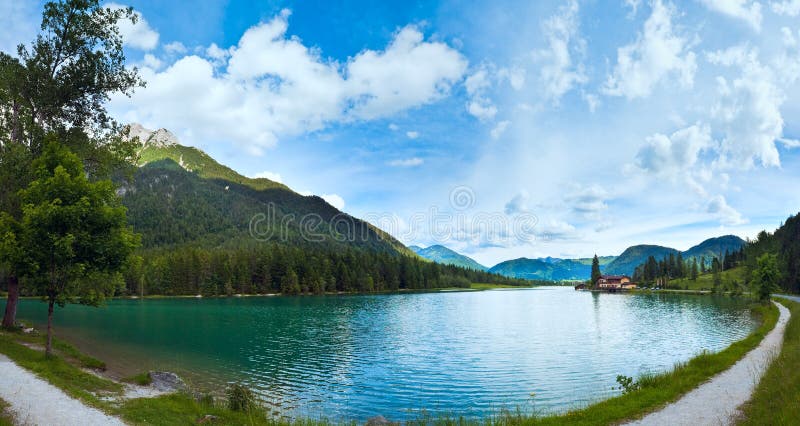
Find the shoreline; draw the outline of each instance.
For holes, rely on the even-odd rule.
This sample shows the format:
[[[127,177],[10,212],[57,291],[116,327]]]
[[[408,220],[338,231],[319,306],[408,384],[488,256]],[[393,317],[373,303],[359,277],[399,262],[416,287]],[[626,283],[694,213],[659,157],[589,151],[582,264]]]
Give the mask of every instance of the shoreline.
[[[589,415],[591,416],[593,411],[596,411],[598,406],[613,404],[619,404],[621,398],[626,398],[630,399],[630,396],[624,395],[596,402],[575,411],[563,413],[557,413],[543,417],[525,417],[525,419],[546,424],[561,424],[565,422],[572,422],[572,420],[577,420],[576,416]],[[623,421],[632,419],[647,413],[648,409],[629,414],[629,416],[614,421]],[[161,403],[162,399],[153,399],[149,400],[143,400],[138,403],[142,409],[150,404],[157,404]],[[767,317],[762,316],[761,321],[761,325],[758,330],[754,330],[745,340],[751,339],[766,325]],[[732,347],[740,345],[741,341],[732,344],[721,352],[726,352],[730,351]],[[309,419],[295,419],[296,421],[308,424]],[[469,420],[469,424],[481,423],[481,420]],[[182,400],[181,404],[194,404],[194,402]],[[741,353],[740,359],[745,356],[749,351]],[[668,376],[675,373],[671,372],[666,372],[662,374]],[[685,364],[691,364],[695,358],[693,358]],[[108,374],[101,374],[101,377],[106,378]],[[591,422],[584,424],[595,424]],[[379,409],[375,411],[379,414]],[[686,394],[682,393],[679,397]],[[760,338],[757,343],[761,342]],[[690,388],[687,392],[691,391]]]

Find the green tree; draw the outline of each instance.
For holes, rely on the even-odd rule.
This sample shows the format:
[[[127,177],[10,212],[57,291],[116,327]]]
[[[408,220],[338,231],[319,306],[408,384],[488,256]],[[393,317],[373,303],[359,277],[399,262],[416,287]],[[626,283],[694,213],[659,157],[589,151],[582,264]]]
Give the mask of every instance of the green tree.
[[[696,257],[692,259],[691,269],[690,274],[691,272],[691,279],[692,281],[696,281],[698,277],[699,273],[698,268],[698,263]]]
[[[138,238],[126,224],[125,208],[121,206],[110,181],[90,182],[78,157],[56,141],[52,141],[47,144],[41,157],[33,163],[36,178],[21,194],[23,205],[22,231],[23,237],[22,247],[36,272],[27,277],[48,303],[48,316],[46,354],[50,355],[52,350],[52,325],[54,304],[61,306],[70,301],[97,306],[106,295],[114,291],[113,280],[103,278],[117,273],[138,244]]]
[[[776,255],[771,253],[766,253],[757,258],[757,268],[753,272],[752,282],[761,301],[765,301],[769,300],[771,294],[775,289],[779,288],[779,284],[781,273],[778,264],[778,259]]]
[[[592,261],[591,272],[591,286],[594,287],[600,278],[601,274],[598,256],[595,254]]]
[[[134,87],[143,85],[136,68],[127,69],[118,24],[122,19],[134,22],[137,18],[131,9],[111,9],[101,6],[99,0],[64,0],[45,3],[40,33],[30,46],[18,45],[16,57],[0,51],[0,209],[20,222],[22,213],[18,193],[33,180],[31,161],[42,153],[46,133],[54,133],[82,159],[88,173],[94,176],[104,176],[134,158],[134,144],[115,136],[117,128],[106,112],[105,105],[112,93],[130,94]],[[9,291],[6,314],[2,324],[14,324],[19,276],[12,268],[6,276]],[[92,137],[87,136],[86,129],[91,129]]]

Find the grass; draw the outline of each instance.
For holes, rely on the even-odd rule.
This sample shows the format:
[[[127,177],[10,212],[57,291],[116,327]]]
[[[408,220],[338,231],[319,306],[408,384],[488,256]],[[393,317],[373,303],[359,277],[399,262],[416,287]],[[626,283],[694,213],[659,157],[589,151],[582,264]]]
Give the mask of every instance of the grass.
[[[20,342],[26,340],[26,336],[16,333],[4,331],[0,333],[0,352],[10,358],[17,364],[64,391],[65,393],[90,405],[97,408],[106,409],[107,405],[97,395],[114,395],[122,392],[122,386],[115,382],[94,375],[81,370],[79,361],[74,359],[70,362],[63,357],[58,356],[46,357],[42,351],[26,347]]]
[[[266,426],[292,425],[297,426],[326,426],[335,424],[326,420],[308,419],[289,419],[277,416],[277,414],[262,406],[258,406],[246,411],[234,411],[229,409],[223,404],[216,402],[209,398],[196,399],[186,393],[176,393],[153,398],[140,398],[127,401],[118,409],[117,414],[128,423],[136,425],[159,425],[198,424],[207,416],[213,416],[213,421],[208,420],[208,424],[221,425],[243,425]]]
[[[752,399],[744,406],[743,417],[739,424],[748,425],[795,425],[800,417],[800,303],[781,299],[777,299],[791,311],[791,318],[786,328],[782,350],[766,372],[756,389]]]
[[[675,288],[689,290],[712,290],[714,286],[713,283],[713,274],[709,273],[699,275],[695,281],[688,278],[677,279],[669,281],[669,288]],[[727,285],[728,288],[733,288],[733,283],[736,282],[743,286],[745,269],[741,266],[720,272],[723,291]]]
[[[8,410],[9,405],[5,400],[0,399],[0,426],[12,426],[16,424],[14,417]]]
[[[142,386],[149,386],[152,382],[152,378],[149,372],[143,372],[138,374],[121,379],[124,382],[130,383]]]

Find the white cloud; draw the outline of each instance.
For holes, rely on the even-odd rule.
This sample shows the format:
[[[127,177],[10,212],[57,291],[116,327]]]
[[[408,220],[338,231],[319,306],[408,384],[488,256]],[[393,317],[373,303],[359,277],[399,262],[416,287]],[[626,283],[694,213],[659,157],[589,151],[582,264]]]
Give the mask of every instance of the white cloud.
[[[530,198],[529,192],[522,190],[516,194],[513,198],[506,203],[504,210],[507,215],[511,215],[523,213],[530,211],[528,205]]]
[[[161,68],[163,64],[163,62],[155,56],[149,53],[144,55],[142,64],[154,70],[157,70]]]
[[[388,163],[390,166],[397,167],[411,167],[418,166],[424,163],[423,159],[417,157],[413,157],[413,158],[393,160]]]
[[[243,147],[251,154],[261,154],[263,149],[274,145],[280,137],[318,130],[333,122],[344,122],[388,116],[403,110],[433,102],[448,94],[452,84],[461,79],[468,63],[460,53],[441,42],[425,41],[421,32],[414,25],[401,29],[384,51],[364,50],[343,65],[322,58],[318,50],[307,47],[297,37],[286,37],[289,12],[285,11],[271,20],[248,29],[235,47],[227,49],[231,56],[221,64],[193,55],[183,57],[161,72],[141,71],[148,87],[137,90],[131,98],[117,95],[112,98],[111,111],[120,119],[156,127],[169,127],[190,144],[208,144],[232,142]]]
[[[625,5],[631,9],[631,16],[635,16],[638,10],[639,5],[640,7],[641,0],[624,0]]]
[[[584,93],[582,96],[586,103],[591,113],[594,113],[600,105],[601,101],[597,95],[588,93]]]
[[[164,45],[163,48],[167,53],[174,54],[182,54],[187,51],[186,47],[179,41],[174,41]]]
[[[724,196],[720,195],[717,195],[710,200],[707,205],[706,211],[712,214],[719,219],[721,224],[732,226],[744,224],[748,222],[739,212],[728,204]]]
[[[398,125],[394,123],[390,123],[388,126],[389,130],[394,131],[400,130]]]
[[[658,133],[648,137],[645,144],[638,152],[636,156],[636,162],[638,167],[645,171],[665,177],[674,177],[693,169],[703,151],[715,148],[709,125],[697,124],[678,130],[669,136]]]
[[[661,0],[654,0],[652,13],[645,23],[643,31],[639,34],[635,42],[619,48],[617,62],[613,72],[608,78],[603,89],[604,94],[615,96],[624,96],[630,99],[646,97],[650,94],[657,83],[671,75],[675,75],[682,86],[692,87],[696,66],[695,54],[690,50],[688,40],[673,31],[672,19],[675,12],[671,6],[664,5]]]
[[[490,134],[492,139],[495,140],[499,139],[506,130],[511,123],[509,120],[504,120],[497,123],[495,127],[491,130]]]
[[[519,91],[524,87],[525,83],[526,73],[524,69],[519,67],[513,67],[509,68],[501,68],[498,72],[498,77],[502,79],[507,80],[510,86],[515,90]]]
[[[543,87],[545,96],[549,99],[557,101],[567,92],[577,85],[584,84],[588,80],[581,63],[575,64],[573,58],[575,54],[582,55],[585,49],[585,41],[580,37],[578,16],[579,8],[577,0],[571,0],[558,11],[560,12],[546,20],[543,25],[543,31],[547,44],[547,48],[534,51],[533,54],[536,61],[541,64],[539,76]]]
[[[784,92],[778,84],[778,76],[767,66],[762,65],[758,58],[758,52],[754,49],[738,46],[722,51],[712,52],[707,55],[709,62],[723,66],[736,67],[741,70],[740,76],[730,81],[722,77],[718,77],[718,86],[719,100],[712,109],[712,116],[724,131],[725,136],[722,140],[718,166],[726,168],[750,169],[758,162],[764,167],[780,166],[780,157],[775,144],[776,140],[782,139],[784,123],[780,108],[784,101]]]
[[[787,15],[793,17],[800,15],[800,0],[786,0],[782,1],[775,1],[770,3],[771,7],[774,12],[780,15]]]
[[[280,174],[268,171],[262,171],[251,176],[249,177],[256,179],[262,178],[270,180],[274,182],[280,183],[284,183]]]
[[[138,21],[134,24],[129,20],[120,20],[118,23],[119,30],[123,40],[123,44],[135,48],[146,51],[154,49],[158,45],[159,34],[151,28],[140,12],[134,11]],[[123,9],[127,7],[116,3],[107,3],[103,6],[110,9]]]
[[[408,131],[407,130],[406,135],[409,139],[416,139],[420,136],[418,131]]]
[[[496,107],[488,99],[482,98],[475,98],[467,103],[467,109],[470,114],[483,121],[490,120],[494,118],[498,111]]]
[[[587,187],[580,188],[572,192],[565,197],[565,200],[572,210],[587,217],[595,217],[600,213],[608,208],[607,201],[610,198],[608,193],[601,185],[594,184]]]
[[[748,0],[702,0],[703,3],[710,9],[737,19],[743,20],[748,24],[756,31],[760,31],[762,19],[761,6],[759,2]]]
[[[469,99],[466,105],[467,111],[472,115],[482,121],[492,120],[497,113],[497,109],[490,98],[485,94],[492,85],[492,66],[483,63],[480,68],[465,79],[464,85]]]

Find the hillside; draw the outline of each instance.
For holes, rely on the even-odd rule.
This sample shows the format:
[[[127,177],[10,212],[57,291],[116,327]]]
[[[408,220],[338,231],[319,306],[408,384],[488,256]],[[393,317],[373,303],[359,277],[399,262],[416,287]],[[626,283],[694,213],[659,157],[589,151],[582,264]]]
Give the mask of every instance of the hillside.
[[[434,245],[426,248],[422,248],[418,246],[410,246],[409,249],[410,249],[423,258],[439,263],[459,266],[471,269],[484,271],[488,269],[473,259],[469,257],[456,252],[442,245]]]
[[[679,251],[675,249],[656,245],[635,245],[628,248],[613,261],[604,267],[601,267],[601,271],[605,274],[621,274],[632,275],[635,268],[645,262],[651,255],[657,259],[661,259],[670,254],[678,255]]]
[[[722,258],[726,252],[734,252],[740,250],[746,243],[743,239],[734,235],[727,235],[708,239],[682,253],[684,259],[698,258],[705,257],[707,260],[707,265],[710,265],[711,261],[714,257]]]
[[[624,274],[631,275],[636,267],[646,262],[649,256],[653,256],[657,261],[672,254],[676,255],[680,252],[685,262],[694,258],[700,259],[705,256],[707,266],[711,265],[711,259],[724,256],[726,251],[733,252],[737,251],[745,245],[745,241],[735,235],[726,235],[720,237],[710,238],[682,252],[672,248],[654,245],[638,245],[629,247],[616,259],[605,267],[601,267],[603,273],[610,274]]]
[[[591,270],[591,258],[588,264],[579,259],[559,259],[554,262],[543,259],[539,259],[519,258],[502,262],[489,269],[489,272],[503,275],[509,277],[536,280],[549,280],[553,281],[572,280],[585,280],[590,276]]]
[[[141,235],[144,248],[166,247],[190,243],[194,245],[209,248],[227,245],[257,244],[264,241],[366,248],[373,251],[414,255],[402,243],[368,223],[341,212],[318,196],[302,196],[282,184],[265,179],[247,178],[220,164],[199,149],[180,145],[174,135],[163,129],[153,132],[133,125],[130,136],[138,137],[143,146],[139,153],[139,167],[132,182],[120,187],[123,202],[128,209],[128,220]]]

